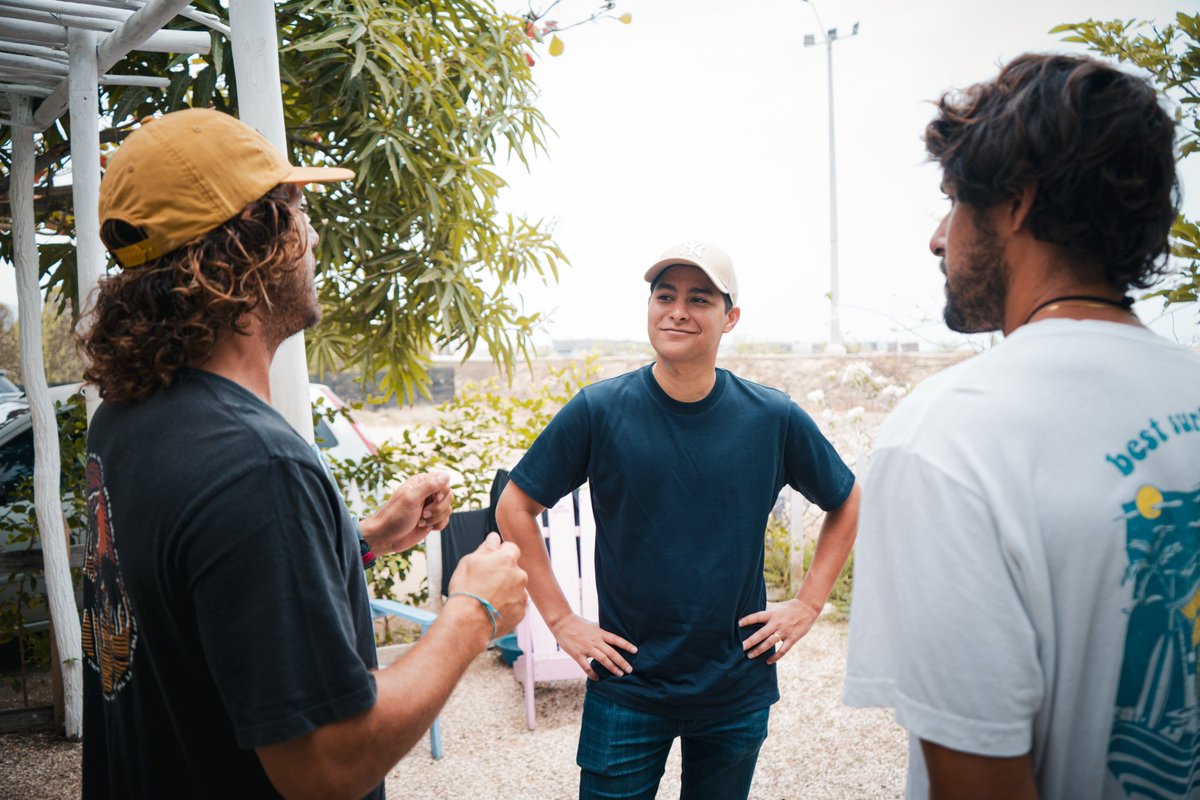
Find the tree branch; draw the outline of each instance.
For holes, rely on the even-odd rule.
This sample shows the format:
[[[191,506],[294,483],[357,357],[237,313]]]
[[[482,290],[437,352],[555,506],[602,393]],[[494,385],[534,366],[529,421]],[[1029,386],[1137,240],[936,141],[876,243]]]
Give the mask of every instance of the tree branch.
[[[327,154],[332,152],[336,149],[334,146],[292,133],[289,133],[287,137],[288,141],[300,146],[319,150]]]
[[[36,158],[34,167],[35,175],[47,169],[61,161],[70,154],[70,144],[69,140],[60,143]],[[131,131],[131,126],[107,129],[100,133],[100,143],[106,143],[121,142]],[[3,196],[3,202],[7,204],[10,191],[10,176],[5,176],[0,182],[0,196]]]
[[[35,217],[39,218],[50,212],[60,210],[69,210],[73,207],[72,196],[73,186],[55,186],[37,190],[34,199]],[[0,196],[0,220],[11,220],[11,205],[9,195],[4,194]]]

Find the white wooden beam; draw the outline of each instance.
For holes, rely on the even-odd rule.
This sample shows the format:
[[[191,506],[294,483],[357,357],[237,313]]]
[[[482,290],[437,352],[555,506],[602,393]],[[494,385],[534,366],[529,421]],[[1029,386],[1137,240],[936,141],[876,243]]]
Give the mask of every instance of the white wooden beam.
[[[12,83],[22,83],[30,85],[46,87],[52,91],[63,78],[63,74],[52,74],[40,69],[28,67],[0,66],[0,81]]]
[[[67,63],[34,56],[0,52],[0,69],[14,68],[31,70],[36,73],[40,72],[49,75],[67,75]]]
[[[90,17],[83,17],[76,15],[57,15],[51,12],[29,9],[17,6],[0,7],[0,16],[6,20],[21,20],[48,25],[56,25],[60,27],[77,27],[100,31],[113,30],[120,22],[102,18]]]
[[[122,25],[100,41],[97,52],[97,64],[99,72],[105,72],[131,51],[138,47],[188,5],[189,0],[152,0],[130,16]],[[34,122],[41,129],[51,124],[67,106],[67,84],[65,80],[38,108],[34,116]],[[242,4],[239,0],[234,6]]]
[[[38,45],[21,43],[8,40],[0,39],[0,52],[13,53],[60,61],[66,63],[68,58],[66,53],[60,49]]]
[[[100,77],[99,81],[99,85],[137,86],[164,89],[170,87],[170,80],[165,78],[161,78],[149,76],[132,76],[110,75],[107,74]]]
[[[227,37],[231,34],[231,30],[215,15],[189,7],[179,12],[179,16],[199,23],[210,29],[218,32]],[[95,4],[105,6],[113,6],[123,8],[139,8],[145,5],[145,0],[92,0]]]
[[[0,13],[8,14],[12,11],[42,13],[58,18],[70,16],[109,20],[120,24],[132,14],[131,10],[82,3],[64,2],[57,0],[22,0],[16,3],[9,0],[0,0]]]
[[[162,28],[182,10],[188,7],[190,0],[152,0],[127,19],[124,24],[99,42],[97,60],[100,72],[106,71],[132,51],[136,49],[158,30]]]
[[[52,93],[52,89],[45,87],[27,84],[0,83],[0,92],[12,95],[23,95],[33,97],[47,97]],[[15,124],[15,122],[10,122],[6,124]]]
[[[90,321],[93,291],[106,270],[107,259],[99,234],[98,201],[100,178],[99,113],[98,95],[97,37],[94,32],[72,29],[69,34],[70,70],[70,95],[69,112],[71,128],[70,142],[72,175],[72,191],[76,229],[77,297],[81,326]],[[89,424],[100,402],[97,392],[84,392]]]
[[[237,81],[239,113],[242,120],[256,129],[283,153],[287,152],[278,57],[278,43],[274,7],[271,0],[234,0],[230,5],[231,42]],[[303,333],[299,333],[284,341],[276,352],[270,374],[272,404],[309,443],[314,442],[311,402],[309,396],[307,363]]]
[[[20,360],[33,425],[35,506],[44,559],[44,573],[51,617],[63,675],[66,737],[79,740],[82,733],[82,670],[81,629],[74,597],[60,494],[61,464],[56,417],[48,394],[41,337],[42,299],[38,282],[39,269],[37,248],[34,233],[34,166],[36,150],[29,100],[23,97],[12,98],[15,125],[11,128],[12,166],[10,177],[10,205],[12,217],[13,260],[16,268],[20,330]]]
[[[67,28],[59,22],[36,22],[0,16],[0,37],[13,41],[66,48],[67,42]],[[158,30],[135,49],[146,52],[207,54],[211,48],[211,40],[209,34],[203,32],[168,30]],[[106,30],[113,30],[118,26],[106,22]]]

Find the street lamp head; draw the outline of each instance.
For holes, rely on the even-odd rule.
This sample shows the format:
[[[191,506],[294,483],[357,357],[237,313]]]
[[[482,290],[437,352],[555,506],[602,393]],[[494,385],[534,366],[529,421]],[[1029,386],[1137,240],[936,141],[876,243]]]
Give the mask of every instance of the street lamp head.
[[[859,22],[855,22],[852,28],[852,32],[851,32],[850,36],[854,36],[858,34],[859,30]]]
[[[836,40],[838,37],[838,33],[837,28],[832,28],[827,31],[827,38],[830,40]]]
[[[805,34],[803,43],[805,47],[810,47],[816,45],[815,36],[812,34]],[[807,0],[804,1],[807,2]]]

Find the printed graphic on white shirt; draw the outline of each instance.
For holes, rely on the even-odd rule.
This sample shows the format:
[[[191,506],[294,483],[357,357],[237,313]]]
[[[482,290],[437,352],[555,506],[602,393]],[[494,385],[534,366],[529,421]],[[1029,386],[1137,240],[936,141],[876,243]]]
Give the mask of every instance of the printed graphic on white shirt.
[[[1168,491],[1152,485],[1142,485],[1133,500],[1123,506],[1129,564],[1124,583],[1132,585],[1132,606],[1128,615],[1126,639],[1108,755],[1108,767],[1129,796],[1159,799],[1200,797],[1200,759],[1196,758],[1200,741],[1200,707],[1197,682],[1197,654],[1200,641],[1200,487],[1182,491]]]

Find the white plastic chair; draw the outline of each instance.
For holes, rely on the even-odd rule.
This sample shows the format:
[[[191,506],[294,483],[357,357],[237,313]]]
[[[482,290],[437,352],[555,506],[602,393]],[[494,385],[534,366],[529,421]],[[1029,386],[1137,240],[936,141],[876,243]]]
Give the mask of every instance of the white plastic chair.
[[[579,526],[575,524],[574,500],[572,496],[565,497],[545,514],[543,537],[547,544],[552,568],[573,612],[592,622],[598,622],[598,611],[594,555],[596,531],[588,492],[585,485],[578,492]],[[516,630],[519,646],[522,652],[513,665],[514,677],[524,688],[527,725],[532,730],[536,728],[534,696],[536,682],[586,678],[585,673],[570,655],[562,651],[535,605],[529,601],[526,615]]]

